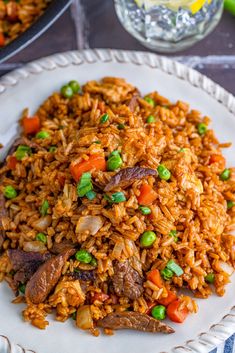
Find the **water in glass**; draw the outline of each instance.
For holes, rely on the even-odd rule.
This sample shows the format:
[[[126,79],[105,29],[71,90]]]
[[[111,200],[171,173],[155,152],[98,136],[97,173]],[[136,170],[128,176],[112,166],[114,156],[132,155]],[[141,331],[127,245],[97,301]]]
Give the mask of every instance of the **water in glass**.
[[[133,0],[114,0],[117,13],[119,19],[128,32],[138,39],[145,46],[157,51],[164,52],[174,52],[182,50],[192,45],[203,38],[212,31],[219,21],[222,13],[223,5],[223,0]]]

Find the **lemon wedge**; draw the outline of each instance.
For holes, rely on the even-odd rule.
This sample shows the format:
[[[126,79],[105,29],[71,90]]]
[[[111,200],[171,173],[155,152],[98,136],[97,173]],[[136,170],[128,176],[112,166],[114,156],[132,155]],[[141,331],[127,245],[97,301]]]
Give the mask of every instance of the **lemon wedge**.
[[[174,11],[179,11],[177,10],[181,7],[190,11],[191,11],[192,14],[196,14],[206,3],[210,4],[212,0],[135,0],[136,4],[140,7],[144,6],[146,10],[148,10],[155,6],[163,5]]]

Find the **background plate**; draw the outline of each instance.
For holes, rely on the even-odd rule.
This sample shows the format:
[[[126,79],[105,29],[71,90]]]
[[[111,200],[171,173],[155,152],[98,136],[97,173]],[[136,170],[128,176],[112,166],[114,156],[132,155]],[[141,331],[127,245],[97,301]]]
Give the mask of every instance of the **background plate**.
[[[235,129],[235,98],[220,87],[202,75],[182,65],[153,54],[132,52],[101,50],[90,50],[82,52],[73,52],[61,54],[37,61],[4,77],[0,82],[0,141],[8,146],[17,132],[17,121],[23,109],[28,106],[32,115],[37,108],[53,91],[59,90],[62,85],[72,79],[76,79],[82,84],[89,80],[99,79],[105,76],[115,76],[122,77],[138,87],[143,94],[156,90],[173,101],[180,99],[190,103],[192,107],[213,118],[212,126],[215,130],[220,141],[235,141],[234,133]],[[32,349],[39,353],[65,353],[69,352],[84,353],[126,353],[133,352],[137,353],[182,352],[207,352],[235,332],[235,301],[234,297],[235,285],[235,279],[233,275],[232,282],[228,287],[226,295],[222,298],[213,295],[207,300],[197,300],[200,312],[196,315],[191,315],[183,325],[174,325],[176,333],[169,336],[128,331],[117,332],[114,336],[102,336],[95,338],[75,328],[71,319],[64,324],[53,321],[45,331],[41,331],[23,322],[20,314],[23,306],[11,304],[12,294],[10,289],[4,284],[0,284],[0,334],[26,348]],[[0,353],[6,353],[12,348],[12,352],[20,352],[19,346],[9,345],[6,339],[0,339]],[[225,151],[228,167],[234,164],[235,146]],[[6,149],[1,152],[3,156]]]

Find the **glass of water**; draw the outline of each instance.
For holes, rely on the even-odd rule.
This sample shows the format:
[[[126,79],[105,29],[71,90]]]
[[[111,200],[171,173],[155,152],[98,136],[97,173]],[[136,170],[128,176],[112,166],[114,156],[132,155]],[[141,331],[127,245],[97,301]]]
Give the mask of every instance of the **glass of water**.
[[[160,52],[171,53],[186,49],[202,39],[212,31],[218,23],[221,17],[223,9],[223,0],[114,0],[117,14],[120,21],[127,31],[137,39],[145,46],[149,48]]]

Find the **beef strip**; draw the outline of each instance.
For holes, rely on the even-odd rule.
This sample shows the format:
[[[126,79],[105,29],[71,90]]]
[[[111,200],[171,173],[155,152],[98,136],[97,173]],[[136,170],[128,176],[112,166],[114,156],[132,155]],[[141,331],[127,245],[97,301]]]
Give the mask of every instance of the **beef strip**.
[[[87,281],[91,281],[94,282],[96,277],[95,276],[95,271],[91,270],[92,271],[84,270],[78,270],[80,271],[75,271],[72,273],[71,274],[72,277],[77,280]]]
[[[122,312],[118,313],[111,313],[101,320],[98,321],[97,324],[100,327],[116,330],[121,329],[129,329],[141,331],[146,332],[160,332],[169,334],[175,332],[171,327],[162,322],[155,319],[151,317],[146,314],[135,312]]]
[[[45,151],[45,149],[36,143],[28,139],[27,137],[23,136],[24,137],[19,137],[16,139],[15,140],[8,151],[7,155],[6,157],[11,155],[16,151],[17,147],[21,145],[25,145],[29,147],[39,151],[39,150],[44,151]],[[6,158],[5,158],[2,164],[3,165],[7,164],[6,163]]]
[[[27,302],[31,302],[34,304],[38,304],[44,302],[47,297],[56,285],[59,280],[61,276],[63,267],[65,263],[69,258],[71,256],[75,253],[76,250],[70,249],[48,260],[42,265],[39,268],[34,274],[27,284],[25,294]]]
[[[117,262],[114,266],[114,274],[112,278],[113,287],[115,292],[118,296],[124,296],[129,298],[130,299],[134,300],[138,298],[142,295],[143,291],[143,279],[140,275],[130,264],[128,260],[127,260],[123,262]]]
[[[129,108],[132,111],[130,112],[134,112],[136,107],[137,107],[138,103],[138,99],[140,96],[140,95],[139,91],[136,91],[133,95],[128,104],[127,104]]]
[[[131,167],[125,168],[121,170],[110,179],[109,183],[105,186],[104,191],[107,192],[119,187],[123,188],[127,187],[135,181],[138,180],[142,179],[148,176],[157,176],[157,171],[153,169],[149,168],[145,168],[137,166],[133,167]]]
[[[14,146],[15,144],[15,149],[20,145],[25,145],[29,147],[37,150],[43,151],[46,149],[42,147],[36,143],[28,139],[28,138],[24,136],[19,138],[15,141]],[[9,156],[9,153],[8,154]]]
[[[70,274],[70,277],[75,280],[79,280],[81,288],[84,293],[87,293],[88,285],[89,287],[90,282],[95,282],[96,278],[95,271],[93,270],[87,271],[89,270],[77,270]]]
[[[7,154],[7,156],[9,156],[13,154],[16,151],[17,147],[21,145],[25,145],[31,148],[38,150],[43,150],[45,149],[36,143],[28,139],[28,138],[24,136],[16,139],[11,146]],[[5,161],[4,162],[5,164]]]
[[[41,265],[51,257],[52,256],[48,253],[43,254],[35,252],[27,252],[17,249],[9,249],[8,251],[8,255],[14,271],[16,271],[15,275],[14,275],[13,279],[17,287],[19,283],[26,283],[38,269]]]
[[[54,243],[51,249],[50,250],[52,253],[57,255],[60,254],[65,251],[70,249],[74,249],[75,247],[75,246],[72,241],[68,240],[64,240],[60,243]]]

